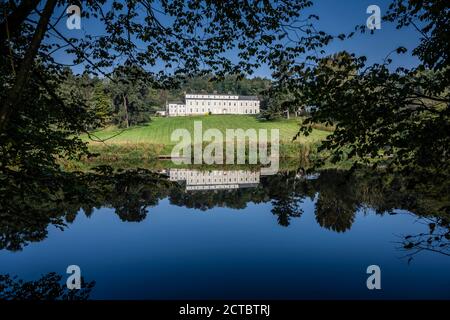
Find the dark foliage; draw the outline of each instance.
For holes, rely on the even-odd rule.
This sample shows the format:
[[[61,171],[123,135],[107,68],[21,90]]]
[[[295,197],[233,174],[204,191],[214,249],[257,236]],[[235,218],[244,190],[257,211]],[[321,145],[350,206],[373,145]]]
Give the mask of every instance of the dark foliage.
[[[94,281],[87,283],[81,278],[81,289],[77,290],[69,290],[64,282],[62,284],[62,277],[54,272],[43,275],[40,279],[33,281],[25,281],[9,275],[0,275],[0,300],[83,300],[87,300],[89,297],[92,290],[95,285]]]

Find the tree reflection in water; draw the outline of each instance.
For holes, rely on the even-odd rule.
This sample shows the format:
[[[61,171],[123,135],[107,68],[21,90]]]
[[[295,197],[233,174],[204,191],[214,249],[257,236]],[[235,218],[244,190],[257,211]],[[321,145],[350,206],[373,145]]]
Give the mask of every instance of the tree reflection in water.
[[[408,258],[408,263],[411,262],[416,255],[424,251],[432,252],[450,256],[450,220],[446,217],[419,217],[418,222],[427,226],[428,232],[416,234],[401,235],[398,244],[398,249],[405,252],[404,257]]]
[[[95,285],[94,281],[86,283],[82,278],[81,285],[81,289],[69,290],[66,285],[61,276],[53,272],[51,272],[34,281],[24,281],[8,275],[0,275],[0,300],[85,300],[89,299],[90,293]]]
[[[406,210],[423,219],[433,219],[429,234],[413,235],[405,235],[402,248],[419,252],[425,249],[448,254],[449,242],[449,183],[447,178],[439,180],[434,177],[422,177],[415,175],[402,176],[379,172],[359,170],[352,172],[337,170],[322,170],[316,179],[310,179],[294,171],[281,172],[276,175],[262,177],[258,184],[252,188],[220,190],[186,191],[182,184],[168,180],[160,174],[143,169],[113,172],[109,167],[100,167],[91,173],[68,173],[50,180],[44,175],[29,174],[32,178],[10,176],[7,183],[0,184],[0,248],[12,251],[20,250],[29,243],[45,240],[47,233],[47,227],[52,224],[62,230],[82,211],[88,216],[92,215],[95,208],[106,207],[115,208],[115,212],[122,221],[143,221],[151,209],[162,199],[168,198],[172,205],[198,209],[206,211],[215,207],[242,209],[249,203],[272,203],[272,213],[277,217],[278,225],[289,227],[292,218],[300,218],[303,212],[302,203],[305,199],[315,200],[315,215],[317,223],[322,227],[337,232],[346,232],[351,228],[357,212],[370,208],[380,215],[396,213],[398,209]]]

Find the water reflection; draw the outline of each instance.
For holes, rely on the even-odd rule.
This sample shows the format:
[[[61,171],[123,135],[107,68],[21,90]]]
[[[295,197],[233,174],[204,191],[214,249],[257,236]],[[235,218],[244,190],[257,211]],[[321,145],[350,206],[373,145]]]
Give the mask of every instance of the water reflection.
[[[261,171],[239,170],[215,170],[205,171],[189,169],[169,169],[161,172],[168,175],[170,181],[185,182],[186,186],[186,191],[205,190],[212,190],[233,189],[255,187],[259,184],[260,181]]]
[[[0,275],[0,300],[88,300],[91,292],[95,285],[95,281],[89,282],[85,282],[83,278],[81,278],[81,288],[77,290],[69,290],[61,275],[54,272],[49,272],[37,280],[29,281],[25,281],[9,275]]]
[[[50,193],[48,186],[43,190],[38,182],[14,195],[4,193],[1,199],[0,248],[12,251],[22,250],[28,243],[42,241],[46,238],[48,225],[53,225],[64,230],[82,210],[86,216],[91,216],[96,208],[104,207],[113,208],[123,222],[138,222],[143,221],[160,200],[167,198],[172,205],[203,210],[210,210],[216,207],[243,209],[250,203],[270,203],[272,212],[280,226],[288,227],[293,218],[300,218],[303,213],[302,204],[306,198],[315,202],[314,210],[316,221],[321,227],[337,232],[345,232],[351,229],[356,213],[370,208],[380,215],[395,214],[396,210],[404,209],[420,217],[435,218],[433,230],[442,227],[448,231],[448,184],[437,188],[437,184],[424,182],[411,185],[410,177],[397,176],[388,174],[360,171],[351,173],[339,170],[325,170],[317,174],[308,175],[300,171],[285,171],[272,176],[261,170],[219,170],[169,169],[158,173],[141,170],[128,171],[115,173],[108,171],[97,174],[70,177],[70,183],[64,178],[60,184],[56,183],[56,189]],[[415,241],[408,241],[406,248],[437,242],[437,236],[425,239],[423,235]],[[439,237],[440,247],[448,247],[449,233],[444,233]],[[441,244],[447,240],[446,246]]]
[[[110,297],[110,292],[122,292],[109,279],[126,271],[128,281],[136,281],[129,288],[139,288],[143,276],[154,290],[150,292],[148,287],[126,293],[125,297],[140,298],[183,297],[221,297],[222,291],[235,293],[236,284],[248,281],[250,286],[239,288],[247,292],[246,297],[256,298],[261,293],[267,292],[266,298],[277,297],[276,292],[286,293],[286,298],[310,296],[298,294],[299,286],[311,281],[310,285],[314,287],[327,271],[323,267],[341,250],[335,258],[343,260],[335,263],[343,268],[360,258],[368,245],[382,253],[381,259],[392,256],[392,250],[402,255],[404,265],[418,255],[426,253],[445,258],[450,254],[449,181],[415,175],[401,176],[388,173],[360,170],[351,172],[331,169],[308,175],[300,170],[283,171],[271,176],[260,169],[227,170],[169,169],[158,173],[145,170],[113,171],[105,167],[94,173],[72,173],[49,181],[47,177],[34,177],[31,184],[28,180],[12,179],[0,187],[0,222],[0,266],[7,265],[0,273],[16,273],[16,269],[26,270],[29,262],[37,263],[43,255],[55,260],[43,271],[60,270],[74,259],[84,264],[88,277],[103,284],[98,297]],[[33,298],[41,285],[46,285],[51,298],[64,298],[57,276],[53,273],[27,285],[29,292],[7,275],[0,277],[0,292],[17,292],[7,297]],[[441,260],[428,258],[429,267],[418,275],[427,280],[429,269],[446,267]],[[209,285],[201,282],[205,273],[217,280],[215,296],[209,295]],[[251,282],[258,274],[272,285],[267,291],[257,290],[259,282]],[[62,249],[70,249],[70,261],[60,258],[59,239],[63,242]],[[282,270],[289,278],[282,285],[273,270]],[[242,261],[237,271],[230,272],[228,261]],[[406,222],[423,223],[420,232]],[[361,223],[370,234],[370,239],[361,234]],[[63,231],[49,235],[51,225]],[[173,296],[184,282],[184,294]],[[358,272],[348,276],[350,280],[358,282]],[[306,270],[310,260],[317,272]],[[312,275],[303,279],[299,268]],[[192,277],[199,291],[186,281]],[[354,255],[345,254],[355,249],[364,250]],[[230,281],[222,281],[222,274],[228,274]],[[411,218],[395,220],[397,214]],[[321,297],[329,291],[328,287],[320,291]],[[373,219],[360,219],[366,213]],[[109,273],[111,269],[117,268],[114,276]],[[402,222],[391,226],[393,220]],[[31,243],[41,244],[26,248]],[[35,274],[22,275],[36,278]],[[383,247],[385,239],[389,248]],[[353,294],[357,289],[348,289]],[[396,242],[392,243],[393,232]]]
[[[399,245],[397,249],[404,252],[404,257],[408,259],[408,263],[410,263],[416,255],[426,251],[450,256],[450,227],[448,218],[436,217],[418,217],[417,222],[426,226],[427,231],[416,234],[401,235],[400,240],[396,243]]]

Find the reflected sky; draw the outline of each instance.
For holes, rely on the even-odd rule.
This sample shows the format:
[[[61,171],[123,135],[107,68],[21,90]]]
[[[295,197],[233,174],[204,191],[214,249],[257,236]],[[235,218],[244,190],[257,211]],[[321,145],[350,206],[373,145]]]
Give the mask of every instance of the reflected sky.
[[[316,192],[312,197],[303,197],[297,202],[302,215],[292,218],[288,226],[280,225],[274,215],[274,197],[256,203],[249,201],[245,208],[235,209],[217,205],[212,209],[201,210],[173,203],[169,197],[164,198],[155,206],[146,208],[147,216],[140,222],[122,221],[113,208],[98,208],[88,217],[81,211],[63,232],[50,224],[46,240],[30,243],[21,251],[0,250],[0,274],[10,273],[25,279],[35,279],[52,270],[64,275],[67,265],[78,264],[85,279],[97,281],[90,298],[97,299],[297,299],[331,298],[335,299],[450,298],[450,257],[425,250],[409,262],[401,243],[403,235],[428,232],[428,226],[415,216],[404,210],[398,210],[396,215],[378,214],[371,208],[359,208],[355,214],[351,227],[343,232],[319,225],[316,211],[320,193]],[[381,266],[381,290],[368,290],[366,286],[366,267],[373,264]]]

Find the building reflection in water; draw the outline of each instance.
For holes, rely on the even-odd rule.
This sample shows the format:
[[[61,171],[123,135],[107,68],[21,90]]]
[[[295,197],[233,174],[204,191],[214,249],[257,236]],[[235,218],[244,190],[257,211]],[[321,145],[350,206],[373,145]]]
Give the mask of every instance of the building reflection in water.
[[[166,169],[163,173],[167,175],[170,181],[182,182],[186,182],[186,191],[205,190],[222,190],[227,189],[250,188],[258,186],[261,176],[273,175],[272,171],[263,168],[259,171],[243,170],[216,170],[204,171],[192,169]]]

